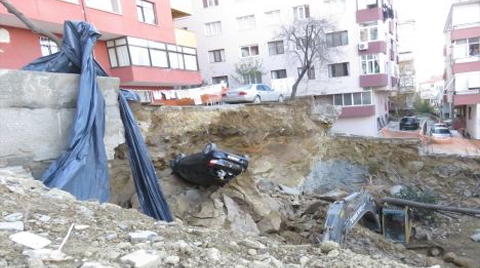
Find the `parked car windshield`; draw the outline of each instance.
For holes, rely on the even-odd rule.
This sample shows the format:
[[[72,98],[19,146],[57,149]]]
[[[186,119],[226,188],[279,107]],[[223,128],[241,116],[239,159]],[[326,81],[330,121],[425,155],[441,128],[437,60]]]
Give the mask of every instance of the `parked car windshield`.
[[[434,128],[432,132],[432,133],[439,134],[450,134],[450,133],[449,129],[445,128]]]

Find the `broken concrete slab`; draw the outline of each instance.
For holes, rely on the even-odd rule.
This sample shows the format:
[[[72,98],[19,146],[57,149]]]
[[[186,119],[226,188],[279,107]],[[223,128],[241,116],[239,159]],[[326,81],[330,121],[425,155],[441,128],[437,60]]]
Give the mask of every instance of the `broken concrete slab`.
[[[5,220],[9,222],[13,222],[22,220],[23,216],[23,214],[19,212],[17,213],[10,214],[4,217]]]
[[[24,250],[22,254],[31,258],[34,258],[39,259],[43,261],[64,261],[73,259],[69,256],[58,250],[48,249],[37,249],[35,250]]]
[[[135,232],[129,233],[130,242],[134,244],[148,242],[148,241],[152,241],[159,236],[158,235],[158,234],[154,232],[150,231],[137,231],[139,232]]]
[[[480,242],[480,233],[478,233],[471,236],[471,238],[472,240],[476,242]]]
[[[46,246],[52,243],[51,242],[51,241],[47,239],[29,232],[22,232],[11,235],[10,237],[9,237],[12,241],[27,247],[34,249],[41,249]]]
[[[158,263],[161,259],[160,255],[156,254],[156,252],[154,251],[138,250],[134,252],[133,252],[122,257],[120,258],[121,262],[129,264],[135,267],[136,268],[146,268],[153,267],[158,264]]]
[[[0,222],[0,231],[22,231],[24,230],[24,226],[23,222],[19,221],[14,221],[16,222]]]

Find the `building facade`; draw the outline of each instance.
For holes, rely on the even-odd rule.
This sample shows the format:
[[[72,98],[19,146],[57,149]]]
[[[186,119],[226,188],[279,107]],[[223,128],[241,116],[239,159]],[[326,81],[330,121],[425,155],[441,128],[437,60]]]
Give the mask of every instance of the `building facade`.
[[[480,0],[456,1],[452,6],[445,25],[445,47],[444,51],[446,64],[445,75],[445,88],[447,93],[446,100],[452,105],[453,115],[453,126],[466,135],[475,139],[480,139]]]
[[[191,7],[188,0],[66,0],[10,0],[10,2],[35,24],[60,36],[62,35],[64,21],[87,21],[96,27],[102,35],[95,47],[94,54],[96,59],[111,76],[119,77],[123,88],[158,90],[200,84],[201,78],[198,68],[196,44],[196,35],[186,30],[175,28],[173,24],[173,19],[190,15]],[[0,68],[9,69],[19,69],[39,57],[48,55],[58,51],[58,47],[54,42],[47,38],[33,33],[17,18],[0,5]]]
[[[336,0],[305,0],[299,1],[277,0],[205,0],[192,2],[193,12],[192,16],[175,20],[175,26],[197,32],[199,65],[204,82],[214,84],[224,81],[229,83],[230,87],[236,87],[246,82],[262,82],[271,86],[277,90],[285,90],[287,95],[298,75],[300,65],[295,57],[288,53],[285,41],[278,37],[282,26],[291,24],[294,20],[309,19],[326,19],[335,27],[326,37],[331,50],[329,63],[322,66],[316,64],[303,79],[298,89],[297,95],[314,95],[323,102],[343,106],[340,118],[333,126],[333,131],[341,133],[374,136],[388,122],[389,94],[397,88],[398,80],[398,66],[396,24],[395,13],[390,0],[360,0],[356,1]],[[247,60],[260,63],[262,70],[261,74],[239,80],[236,65]]]
[[[414,113],[414,106],[415,94],[417,87],[415,64],[415,42],[416,22],[413,20],[398,20],[398,31],[399,41],[398,45],[399,67],[399,85],[397,94],[391,100],[392,106],[391,104],[392,111],[397,115],[406,115]]]

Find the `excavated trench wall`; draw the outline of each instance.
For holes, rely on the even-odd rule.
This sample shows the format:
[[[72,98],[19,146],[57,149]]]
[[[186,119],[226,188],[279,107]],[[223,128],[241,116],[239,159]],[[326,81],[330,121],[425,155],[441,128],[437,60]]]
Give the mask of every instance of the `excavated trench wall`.
[[[133,106],[167,197],[175,216],[193,225],[219,227],[256,233],[281,231],[292,209],[285,201],[270,192],[281,192],[296,195],[306,192],[325,194],[333,190],[354,191],[364,187],[375,195],[385,195],[394,184],[416,185],[422,188],[435,191],[445,198],[456,200],[461,196],[468,196],[479,182],[480,164],[478,159],[449,156],[433,156],[423,155],[420,140],[383,139],[354,137],[332,136],[328,134],[329,127],[339,113],[334,107],[318,105],[309,99],[284,104],[180,108],[176,107],[157,108],[137,105]],[[208,141],[213,141],[222,148],[250,155],[250,166],[246,173],[238,177],[230,184],[222,188],[215,187],[203,188],[185,182],[172,175],[167,163],[180,153],[190,154],[200,151]],[[126,207],[139,207],[126,162],[125,146],[116,149],[116,159],[111,162],[113,192],[111,201]],[[478,197],[468,200],[480,206]]]

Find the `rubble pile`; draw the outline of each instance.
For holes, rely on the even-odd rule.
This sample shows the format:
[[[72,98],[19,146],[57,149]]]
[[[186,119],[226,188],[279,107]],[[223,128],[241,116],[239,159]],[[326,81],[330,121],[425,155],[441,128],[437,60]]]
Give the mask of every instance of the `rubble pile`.
[[[102,268],[111,267],[293,267],[409,267],[373,254],[369,256],[360,255],[348,250],[340,249],[336,243],[327,243],[317,247],[311,244],[301,245],[292,245],[273,239],[220,229],[187,226],[179,220],[169,223],[156,221],[132,209],[124,209],[116,205],[105,203],[100,205],[96,202],[79,202],[70,193],[44,187],[42,183],[31,178],[26,172],[11,169],[0,171],[0,199],[2,206],[0,225],[0,267],[27,267],[31,268],[60,267]]]

